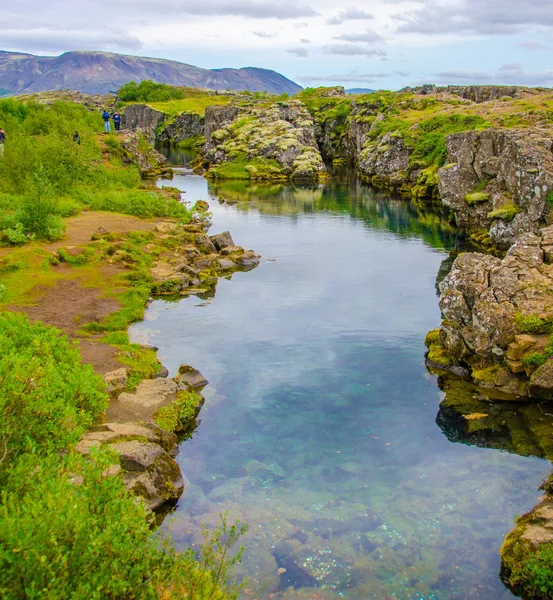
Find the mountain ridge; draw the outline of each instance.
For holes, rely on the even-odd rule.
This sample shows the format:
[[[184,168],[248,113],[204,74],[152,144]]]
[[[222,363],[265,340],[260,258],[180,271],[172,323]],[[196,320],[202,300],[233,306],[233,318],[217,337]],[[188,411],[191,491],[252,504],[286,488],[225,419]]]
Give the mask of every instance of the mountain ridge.
[[[27,53],[0,51],[0,95],[18,94],[67,89],[93,94],[102,94],[115,91],[125,83],[149,79],[161,83],[218,90],[236,90],[265,91],[276,94],[287,93],[292,95],[303,88],[275,71],[256,67],[205,69],[177,61],[152,57],[143,57],[96,51],[70,51],[57,56],[39,56]]]

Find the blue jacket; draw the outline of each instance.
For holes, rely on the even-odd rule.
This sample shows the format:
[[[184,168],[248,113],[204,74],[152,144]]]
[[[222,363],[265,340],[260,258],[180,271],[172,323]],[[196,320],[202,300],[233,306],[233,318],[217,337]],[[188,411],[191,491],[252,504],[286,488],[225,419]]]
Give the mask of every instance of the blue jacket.
[[[108,111],[104,111],[102,114],[102,117],[105,122],[109,121],[110,117],[110,113]]]

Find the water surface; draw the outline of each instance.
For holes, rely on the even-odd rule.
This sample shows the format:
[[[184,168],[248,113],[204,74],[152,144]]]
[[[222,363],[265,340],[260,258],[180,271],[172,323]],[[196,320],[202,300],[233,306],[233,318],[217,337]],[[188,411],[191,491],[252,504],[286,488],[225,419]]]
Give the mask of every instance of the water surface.
[[[185,200],[208,199],[213,215],[212,234],[230,229],[235,242],[264,256],[258,269],[220,280],[213,300],[190,297],[177,302],[154,301],[144,322],[134,327],[132,336],[159,346],[159,359],[174,373],[182,362],[199,368],[209,381],[201,422],[193,438],[182,445],[178,459],[189,483],[174,515],[165,522],[178,548],[201,541],[201,523],[214,524],[222,511],[249,524],[245,560],[238,574],[250,577],[244,598],[388,599],[499,600],[513,597],[499,581],[499,548],[515,517],[535,505],[538,485],[548,469],[547,461],[449,442],[434,421],[443,395],[424,365],[424,335],[441,323],[434,281],[455,240],[453,229],[436,215],[418,212],[411,204],[391,198],[354,180],[308,187],[228,185],[212,187],[212,195],[232,202],[221,204],[209,194],[204,178],[182,173],[170,183],[185,191]]]

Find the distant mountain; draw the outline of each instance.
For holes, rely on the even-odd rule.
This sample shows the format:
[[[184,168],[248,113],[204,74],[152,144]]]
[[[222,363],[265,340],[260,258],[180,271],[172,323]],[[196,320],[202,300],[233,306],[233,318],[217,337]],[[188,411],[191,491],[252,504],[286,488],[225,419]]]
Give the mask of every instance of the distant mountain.
[[[351,88],[353,89],[348,89],[346,90],[346,94],[365,94],[372,93],[376,90],[372,89],[364,88]]]
[[[69,89],[92,94],[101,94],[115,91],[125,83],[150,79],[157,82],[176,85],[207,88],[215,90],[236,90],[265,91],[276,94],[286,93],[293,94],[301,90],[300,86],[275,71],[252,67],[237,69],[227,68],[208,70],[175,61],[91,51],[80,51],[68,52],[56,57],[45,57],[28,54],[0,51],[0,95],[19,93],[26,93],[65,89]]]

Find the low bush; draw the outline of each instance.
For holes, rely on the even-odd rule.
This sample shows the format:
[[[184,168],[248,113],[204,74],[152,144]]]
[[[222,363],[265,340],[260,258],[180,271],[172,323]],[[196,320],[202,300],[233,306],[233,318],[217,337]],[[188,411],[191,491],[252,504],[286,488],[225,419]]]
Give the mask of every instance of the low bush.
[[[179,555],[171,546],[170,541],[152,531],[152,519],[144,505],[129,494],[122,478],[110,473],[118,459],[116,455],[98,451],[85,458],[71,451],[81,434],[106,407],[105,383],[89,367],[82,364],[78,352],[57,329],[39,324],[31,324],[25,316],[9,313],[0,313],[0,512],[0,597],[6,600],[26,598],[56,600],[142,600],[166,598],[186,598],[190,600],[236,600],[240,587],[230,578],[230,568],[241,558],[242,548],[237,552],[231,548],[247,528],[238,523],[229,526],[225,515],[212,533],[207,532],[198,556],[191,550]]]

